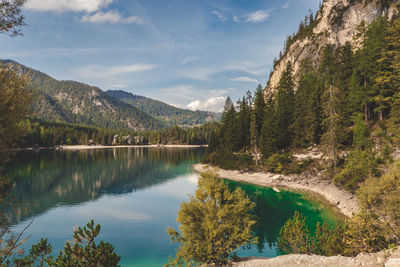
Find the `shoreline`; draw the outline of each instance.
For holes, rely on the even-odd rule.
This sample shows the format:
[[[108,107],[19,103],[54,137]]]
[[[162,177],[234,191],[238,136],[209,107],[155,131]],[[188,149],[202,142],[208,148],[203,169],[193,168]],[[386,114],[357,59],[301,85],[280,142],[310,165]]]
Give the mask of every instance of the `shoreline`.
[[[205,164],[193,164],[193,169],[198,172],[202,172],[214,168],[221,178],[242,182],[259,185],[272,188],[279,188],[300,191],[306,192],[321,198],[334,207],[337,208],[338,212],[347,217],[350,217],[359,210],[358,203],[356,196],[336,186],[330,181],[321,179],[317,177],[311,178],[307,178],[297,175],[285,175],[262,172],[257,172],[249,173],[237,171],[219,169]]]
[[[86,145],[61,145],[63,146],[46,147],[32,148],[34,147],[25,148],[21,148],[13,149],[17,151],[26,150],[84,150],[101,149],[122,148],[197,148],[208,147],[208,145],[117,145],[113,146],[99,145],[92,146]]]

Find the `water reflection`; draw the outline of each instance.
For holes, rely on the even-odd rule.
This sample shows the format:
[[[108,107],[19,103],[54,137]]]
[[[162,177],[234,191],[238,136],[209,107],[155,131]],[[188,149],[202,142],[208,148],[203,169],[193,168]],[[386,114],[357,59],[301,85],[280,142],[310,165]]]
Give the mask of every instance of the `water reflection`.
[[[12,208],[8,205],[1,204],[1,208],[6,211],[13,224],[40,214],[58,205],[74,205],[97,199],[104,194],[118,195],[147,188],[188,172],[192,164],[199,161],[199,157],[205,154],[203,149],[190,150],[186,149],[168,149],[130,148],[128,149],[114,149],[75,151],[42,151],[38,152],[24,151],[16,155],[15,159],[8,167],[6,171],[12,182],[10,191],[15,203]]]
[[[276,192],[271,188],[267,188],[255,185],[240,183],[232,181],[226,181],[231,189],[235,188],[239,186],[243,189],[252,201],[256,203],[254,212],[257,217],[257,224],[254,230],[254,234],[258,237],[258,244],[249,250],[241,250],[239,255],[244,256],[251,256],[257,254],[256,250],[269,258],[284,253],[278,249],[277,244],[280,230],[287,220],[293,217],[296,210],[303,214],[307,219],[306,223],[311,232],[314,232],[316,223],[325,221],[333,226],[341,219],[339,215],[331,209],[322,203],[305,195],[294,192],[281,190],[280,192]]]

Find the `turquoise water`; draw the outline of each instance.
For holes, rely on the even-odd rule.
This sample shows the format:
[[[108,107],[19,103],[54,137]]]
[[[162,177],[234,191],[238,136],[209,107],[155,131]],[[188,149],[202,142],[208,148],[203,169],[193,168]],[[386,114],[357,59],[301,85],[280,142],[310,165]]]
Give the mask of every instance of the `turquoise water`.
[[[47,237],[56,252],[63,248],[65,241],[71,240],[74,227],[83,225],[93,219],[102,226],[100,238],[116,246],[116,252],[122,256],[121,266],[163,266],[167,261],[169,255],[174,255],[176,246],[172,245],[166,231],[167,227],[177,228],[176,218],[180,202],[188,199],[188,194],[193,194],[196,188],[198,175],[192,171],[192,164],[197,163],[205,153],[205,149],[172,149],[136,148],[130,149],[110,149],[78,151],[26,151],[18,153],[12,163],[8,165],[7,172],[12,182],[11,194],[14,205],[0,207],[10,216],[15,232],[22,229],[33,220],[25,235],[30,237],[24,247],[28,248],[42,237]],[[283,191],[279,193],[267,188],[227,181],[230,187],[241,186],[257,204],[256,211],[259,224],[255,230],[260,242],[249,249],[239,249],[239,256],[249,256],[272,257],[282,254],[276,246],[279,230],[287,219],[293,216],[295,210],[299,210],[308,217],[310,226],[315,225],[316,221],[326,220],[334,224],[338,219],[335,213],[319,202],[297,193]]]

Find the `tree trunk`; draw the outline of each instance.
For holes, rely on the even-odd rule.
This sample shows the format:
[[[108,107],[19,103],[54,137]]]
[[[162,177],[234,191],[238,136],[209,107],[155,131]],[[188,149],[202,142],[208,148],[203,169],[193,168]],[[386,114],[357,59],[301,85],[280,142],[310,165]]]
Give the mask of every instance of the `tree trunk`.
[[[257,144],[255,144],[255,152],[256,166],[258,166],[258,155]]]
[[[368,103],[365,103],[364,106],[364,118],[366,123],[368,120]]]

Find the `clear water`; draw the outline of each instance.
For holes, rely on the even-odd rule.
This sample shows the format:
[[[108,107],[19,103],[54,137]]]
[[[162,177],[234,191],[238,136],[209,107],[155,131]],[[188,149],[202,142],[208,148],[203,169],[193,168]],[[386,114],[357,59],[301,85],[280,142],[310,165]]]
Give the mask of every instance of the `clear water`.
[[[30,237],[24,247],[28,248],[42,237],[48,237],[56,254],[64,245],[65,241],[71,240],[74,227],[83,225],[93,219],[102,226],[100,238],[114,245],[117,253],[122,256],[121,266],[163,266],[167,261],[169,255],[174,255],[176,246],[171,243],[166,231],[167,227],[177,228],[176,218],[179,208],[179,203],[188,199],[188,194],[193,194],[196,188],[198,175],[192,171],[192,164],[197,163],[205,153],[205,149],[185,149],[126,148],[78,151],[24,151],[17,154],[12,162],[7,168],[7,172],[12,182],[11,194],[13,202],[12,206],[2,204],[1,208],[9,215],[17,232],[22,229],[33,220],[25,235]],[[320,202],[298,193],[283,191],[279,193],[267,188],[227,181],[230,187],[241,186],[257,204],[256,211],[259,221],[255,234],[259,237],[259,244],[253,246],[249,249],[240,249],[237,253],[241,256],[273,257],[282,254],[276,246],[279,230],[287,219],[293,216],[295,209],[307,216],[310,229],[318,221],[325,220],[333,224],[339,220],[336,213]]]

